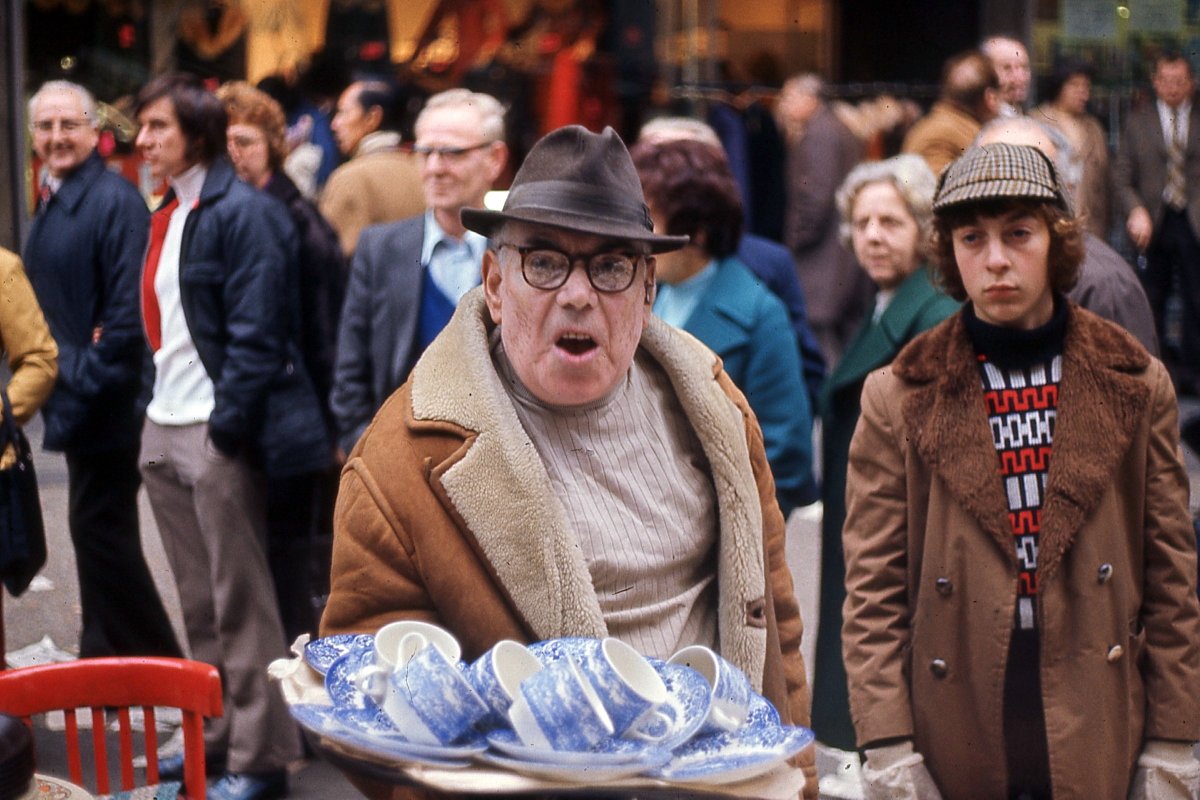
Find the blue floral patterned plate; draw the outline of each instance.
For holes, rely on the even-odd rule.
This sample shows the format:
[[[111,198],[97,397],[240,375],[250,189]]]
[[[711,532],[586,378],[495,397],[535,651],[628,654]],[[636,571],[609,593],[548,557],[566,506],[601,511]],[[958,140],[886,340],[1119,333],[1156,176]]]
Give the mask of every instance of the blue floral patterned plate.
[[[503,756],[547,764],[558,764],[566,766],[612,766],[637,762],[649,763],[661,757],[658,751],[663,748],[641,742],[617,738],[606,739],[590,751],[560,751],[526,744],[511,729],[491,731],[487,736],[487,740],[492,749]]]
[[[759,777],[782,764],[811,745],[814,740],[813,732],[805,728],[769,724],[745,725],[736,731],[695,738],[677,750],[669,763],[649,774],[656,777],[675,782],[718,785],[736,783]]]
[[[310,641],[305,645],[303,653],[304,660],[310,667],[323,676],[336,659],[344,655],[352,649],[371,648],[374,643],[374,637],[369,634],[337,634]]]
[[[460,745],[436,746],[408,741],[394,729],[386,718],[381,722],[376,718],[330,706],[310,704],[292,704],[289,710],[298,723],[307,730],[360,753],[378,758],[430,763],[440,766],[465,766],[468,759],[485,751],[487,744],[479,740]]]

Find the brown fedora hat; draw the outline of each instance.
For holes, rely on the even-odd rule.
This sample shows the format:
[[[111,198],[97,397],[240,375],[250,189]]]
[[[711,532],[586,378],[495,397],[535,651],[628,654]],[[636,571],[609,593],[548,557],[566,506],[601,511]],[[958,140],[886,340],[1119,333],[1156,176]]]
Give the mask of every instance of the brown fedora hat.
[[[598,135],[581,126],[573,125],[553,130],[535,144],[515,176],[502,210],[463,208],[460,213],[464,227],[491,238],[506,221],[518,221],[645,244],[652,254],[679,249],[689,242],[688,236],[655,235],[640,182],[627,148],[611,126]]]

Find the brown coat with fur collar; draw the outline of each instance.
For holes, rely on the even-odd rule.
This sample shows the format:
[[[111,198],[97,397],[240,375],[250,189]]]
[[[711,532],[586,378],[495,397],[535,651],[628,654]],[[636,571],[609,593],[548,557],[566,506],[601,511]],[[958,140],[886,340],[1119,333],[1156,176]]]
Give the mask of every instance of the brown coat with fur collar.
[[[491,326],[480,289],[463,300],[443,334],[429,346],[407,383],[385,403],[351,455],[343,473],[336,514],[331,594],[321,625],[323,635],[352,631],[373,632],[389,621],[405,618],[435,622],[457,634],[466,659],[474,659],[504,637],[525,642],[563,636],[604,637],[606,628],[590,576],[541,461],[526,436],[491,361],[487,340]],[[719,647],[723,655],[742,668],[787,721],[807,726],[810,705],[800,644],[802,625],[784,552],[784,527],[758,426],[744,398],[722,370],[718,359],[694,338],[652,318],[640,343],[667,372],[710,462],[718,504],[720,540],[717,550]]]
[[[1016,601],[1017,565],[976,359],[959,314],[906,346],[892,365],[869,376],[863,395],[863,413],[851,447],[845,544],[847,566],[844,647],[854,721],[860,745],[892,737],[912,737],[946,798],[1006,797],[1002,707],[1005,667]],[[1054,797],[1065,798],[1124,798],[1144,738],[1200,739],[1200,608],[1197,603],[1195,542],[1187,511],[1188,484],[1179,447],[1176,402],[1167,373],[1124,330],[1071,306],[1039,548],[1041,675]]]

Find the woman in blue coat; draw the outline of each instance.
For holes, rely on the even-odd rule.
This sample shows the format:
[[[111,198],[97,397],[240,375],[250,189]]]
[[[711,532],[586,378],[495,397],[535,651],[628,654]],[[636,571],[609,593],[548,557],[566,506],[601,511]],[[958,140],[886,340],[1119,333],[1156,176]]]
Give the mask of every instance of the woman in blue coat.
[[[813,728],[821,742],[848,751],[855,747],[841,647],[842,607],[846,596],[842,533],[845,516],[845,489],[849,444],[860,414],[860,397],[866,377],[872,371],[889,363],[910,339],[951,315],[959,304],[933,287],[926,264],[936,180],[921,157],[904,155],[883,161],[863,163],[850,172],[837,193],[837,204],[842,218],[841,237],[876,287],[873,313],[866,319],[827,380],[821,397],[823,485],[822,556],[820,611],[814,674]]]
[[[743,212],[739,191],[723,151],[707,143],[686,140],[637,143],[632,150],[656,232],[691,236],[690,244],[677,251],[656,256],[658,288],[653,312],[669,323],[692,334],[720,356],[728,374],[745,395],[761,427],[779,502],[785,518],[795,507],[813,502],[817,498],[812,472],[812,419],[796,338],[783,303],[757,280],[749,268],[734,256],[742,231]]]

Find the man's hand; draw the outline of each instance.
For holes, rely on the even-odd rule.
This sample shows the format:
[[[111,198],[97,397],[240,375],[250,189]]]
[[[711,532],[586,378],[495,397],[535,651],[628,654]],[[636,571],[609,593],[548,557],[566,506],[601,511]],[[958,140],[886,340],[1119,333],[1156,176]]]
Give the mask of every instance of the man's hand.
[[[1139,206],[1129,213],[1126,225],[1127,231],[1132,241],[1139,250],[1145,250],[1149,244],[1153,230],[1153,223],[1147,210],[1143,207]]]

